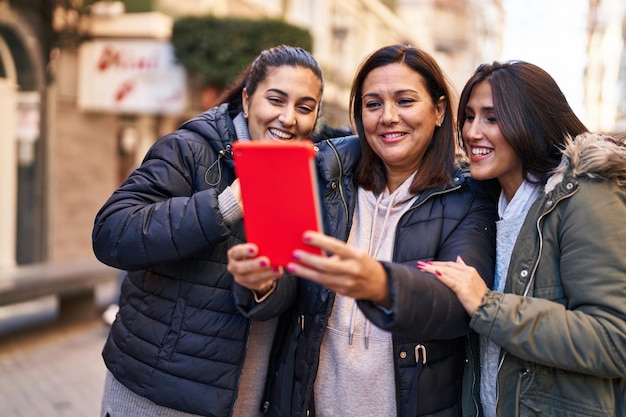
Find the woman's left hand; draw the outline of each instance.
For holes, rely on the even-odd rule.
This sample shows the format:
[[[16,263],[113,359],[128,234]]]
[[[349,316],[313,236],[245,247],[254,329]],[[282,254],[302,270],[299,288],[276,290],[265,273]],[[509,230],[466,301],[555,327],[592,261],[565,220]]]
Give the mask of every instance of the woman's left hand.
[[[418,262],[418,269],[436,275],[438,279],[455,293],[470,316],[475,312],[482,302],[484,294],[487,292],[488,288],[484,281],[474,267],[466,265],[459,255],[455,262],[430,262],[428,263]]]
[[[286,268],[290,273],[318,283],[339,294],[359,299],[369,300],[382,307],[390,307],[390,302],[387,283],[387,275],[381,263],[364,252],[352,248],[342,241],[325,235],[319,232],[307,231],[303,237],[305,243],[320,248],[330,256],[317,255],[301,250],[294,251],[294,262],[289,263]]]

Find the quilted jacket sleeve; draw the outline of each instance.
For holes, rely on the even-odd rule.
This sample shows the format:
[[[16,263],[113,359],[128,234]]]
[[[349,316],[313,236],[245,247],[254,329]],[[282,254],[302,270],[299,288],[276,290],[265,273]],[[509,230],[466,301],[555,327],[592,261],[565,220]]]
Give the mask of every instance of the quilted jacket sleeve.
[[[233,293],[237,307],[244,316],[251,319],[261,321],[267,320],[275,317],[281,314],[290,308],[296,300],[297,290],[297,278],[289,274],[285,274],[283,277],[276,281],[277,284],[275,289],[264,301],[257,303],[254,298],[252,291],[236,283],[233,284]]]
[[[96,215],[92,238],[94,252],[100,261],[114,267],[127,270],[144,269],[156,263],[166,263],[195,256],[227,238],[230,232],[218,209],[218,190],[214,188],[200,190],[194,185],[201,152],[209,152],[206,142],[186,140],[176,132],[159,139],[147,153],[142,164],[112,195]]]
[[[419,339],[438,340],[457,338],[469,333],[469,317],[455,294],[431,274],[425,273],[417,269],[416,264],[417,260],[427,261],[432,260],[454,261],[460,255],[466,263],[476,268],[488,286],[492,287],[495,265],[495,231],[496,209],[493,199],[466,191],[449,200],[446,204],[454,207],[453,211],[454,215],[444,214],[442,219],[441,236],[434,237],[412,236],[413,243],[403,242],[408,245],[434,246],[432,257],[417,259],[401,263],[383,263],[387,272],[389,289],[392,299],[392,308],[386,312],[369,302],[359,301],[360,307],[373,323],[386,330]],[[434,221],[426,219],[426,223]]]

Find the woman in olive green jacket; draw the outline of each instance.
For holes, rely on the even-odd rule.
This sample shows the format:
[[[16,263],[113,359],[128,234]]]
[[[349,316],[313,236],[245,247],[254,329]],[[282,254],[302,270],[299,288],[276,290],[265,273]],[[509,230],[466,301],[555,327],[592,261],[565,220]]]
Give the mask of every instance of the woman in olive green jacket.
[[[489,290],[473,268],[466,266],[460,258],[455,262],[421,264],[421,269],[433,273],[456,293],[471,317],[470,327],[481,337],[469,357],[480,358],[480,366],[466,373],[464,411],[466,415],[507,416],[626,416],[626,146],[623,140],[588,132],[572,111],[554,80],[544,71],[534,65],[518,61],[480,66],[463,90],[459,107],[459,127],[470,158],[471,175],[478,179],[496,179],[500,189],[495,286]]]

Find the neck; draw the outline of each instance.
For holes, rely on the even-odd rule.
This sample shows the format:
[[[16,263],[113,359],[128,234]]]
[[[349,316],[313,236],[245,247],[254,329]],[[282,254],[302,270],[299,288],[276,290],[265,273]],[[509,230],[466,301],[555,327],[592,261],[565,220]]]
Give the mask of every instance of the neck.
[[[412,175],[417,171],[417,167],[409,172],[405,171],[395,171],[391,169],[387,168],[386,173],[387,187],[390,193],[394,192],[398,188]]]
[[[512,200],[520,186],[522,185],[523,179],[520,175],[520,178],[517,178],[513,181],[503,181],[499,178],[500,185],[502,189],[503,193],[509,203]]]

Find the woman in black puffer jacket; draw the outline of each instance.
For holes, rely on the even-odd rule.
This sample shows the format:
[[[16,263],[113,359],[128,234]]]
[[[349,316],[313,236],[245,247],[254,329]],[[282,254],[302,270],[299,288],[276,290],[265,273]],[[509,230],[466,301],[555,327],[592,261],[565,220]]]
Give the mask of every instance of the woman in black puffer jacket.
[[[215,417],[236,416],[249,417],[259,414],[260,400],[275,323],[252,323],[237,310],[232,295],[232,276],[226,269],[226,251],[231,246],[245,241],[238,182],[235,178],[231,147],[235,140],[276,140],[308,138],[315,126],[321,103],[323,79],[320,67],[311,55],[300,48],[278,46],[261,53],[245,74],[245,78],[224,103],[183,124],[178,130],[159,139],[147,153],[143,162],[113,194],[97,214],[93,231],[93,247],[97,258],[108,265],[128,271],[121,288],[120,309],[102,353],[108,370],[101,416],[186,416],[190,414]]]

